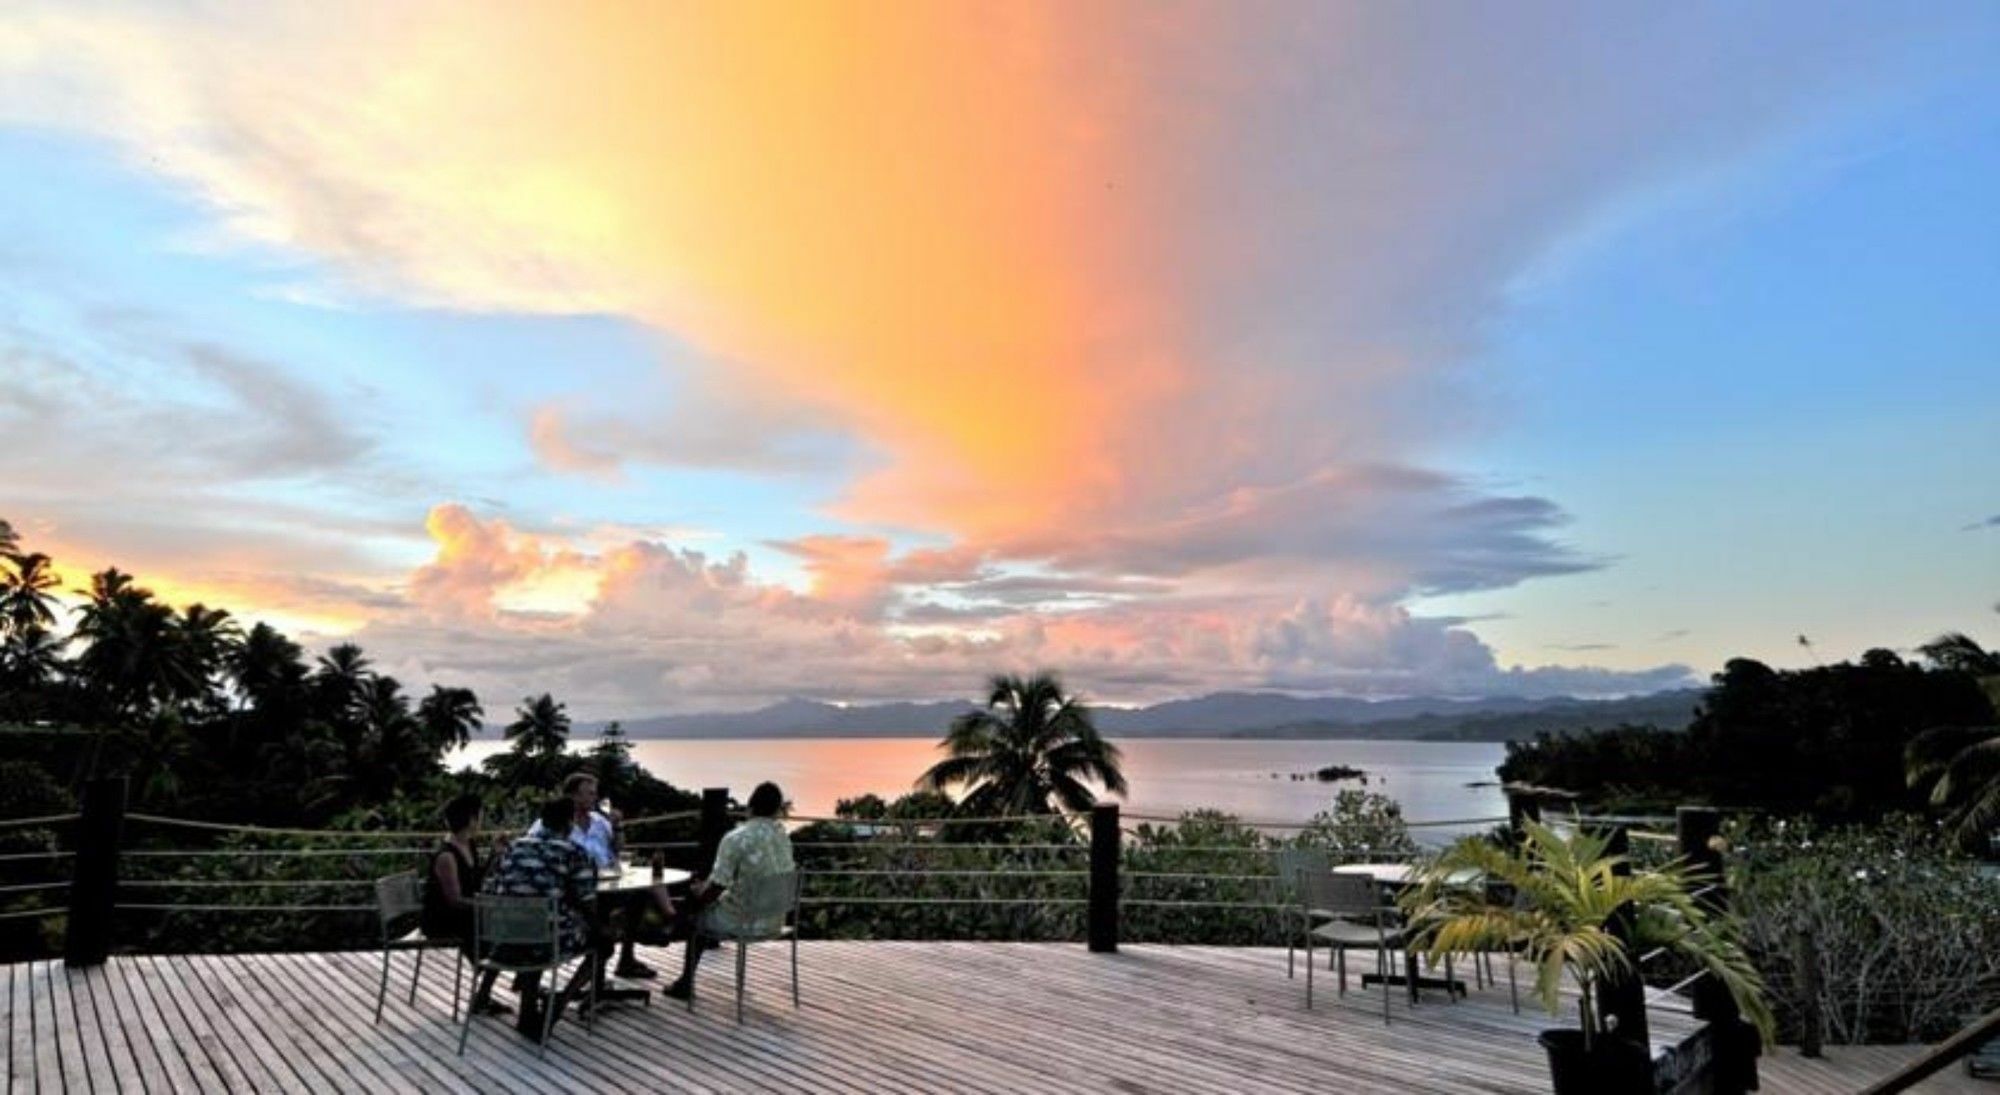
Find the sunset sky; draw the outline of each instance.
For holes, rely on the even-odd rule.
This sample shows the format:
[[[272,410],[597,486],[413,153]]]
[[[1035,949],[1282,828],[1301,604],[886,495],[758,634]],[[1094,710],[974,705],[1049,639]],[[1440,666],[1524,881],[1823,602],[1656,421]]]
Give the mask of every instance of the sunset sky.
[[[1796,666],[1959,630],[2000,642],[2000,8],[1993,4],[1068,4],[0,4],[0,511],[75,584],[115,563],[176,604],[199,600],[280,625],[315,648],[350,637],[407,684],[465,683],[496,708],[548,689],[585,717],[742,708],[793,695],[852,701],[969,696],[990,671],[1052,667],[1093,700],[1139,703],[1229,687],[1344,694],[1626,694],[1698,681],[1738,654]]]

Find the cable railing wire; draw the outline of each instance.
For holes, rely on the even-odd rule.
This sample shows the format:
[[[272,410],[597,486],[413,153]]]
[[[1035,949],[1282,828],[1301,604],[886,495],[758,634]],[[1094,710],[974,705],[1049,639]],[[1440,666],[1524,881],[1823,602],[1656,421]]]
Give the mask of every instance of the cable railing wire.
[[[71,883],[67,881],[8,885],[0,886],[0,894],[38,892],[59,889],[67,889]]]
[[[0,830],[18,828],[41,827],[66,823],[76,820],[80,815],[72,813],[53,815],[0,819]]]

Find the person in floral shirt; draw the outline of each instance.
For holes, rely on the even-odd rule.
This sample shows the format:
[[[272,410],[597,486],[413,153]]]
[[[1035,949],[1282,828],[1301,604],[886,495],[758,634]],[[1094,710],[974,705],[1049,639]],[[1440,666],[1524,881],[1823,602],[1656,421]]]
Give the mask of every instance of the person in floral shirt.
[[[755,788],[748,802],[750,817],[721,839],[709,877],[696,887],[680,919],[688,938],[681,977],[665,990],[667,995],[684,1000],[692,995],[693,978],[703,950],[697,928],[728,933],[767,934],[782,926],[782,912],[772,921],[756,921],[731,899],[746,881],[796,870],[789,836],[778,816],[784,804],[783,792],[775,783],[765,782]]]
[[[482,893],[500,896],[557,896],[560,921],[559,944],[565,957],[586,953],[596,946],[599,953],[581,965],[564,996],[574,997],[610,953],[609,943],[594,944],[590,906],[596,894],[597,871],[589,855],[568,839],[574,811],[572,800],[566,797],[551,800],[543,807],[536,832],[513,841],[485,878]],[[533,1037],[541,1033],[541,1016],[535,997],[540,973],[530,973],[515,981],[523,1003],[516,1026]],[[541,960],[545,955],[499,955],[504,960]]]

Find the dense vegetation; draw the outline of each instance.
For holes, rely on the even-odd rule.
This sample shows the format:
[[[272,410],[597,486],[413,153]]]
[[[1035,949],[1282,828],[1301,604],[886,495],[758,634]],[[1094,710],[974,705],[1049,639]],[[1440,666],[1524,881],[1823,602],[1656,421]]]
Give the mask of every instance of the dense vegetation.
[[[1690,802],[1753,808],[1774,816],[1803,816],[1831,822],[1858,822],[1931,806],[1929,787],[1912,787],[1905,767],[1911,745],[1936,728],[1993,727],[1996,711],[1982,687],[1983,658],[1992,658],[1962,636],[1948,636],[1924,647],[1914,662],[1886,650],[1870,650],[1858,662],[1782,672],[1748,659],[1732,659],[1716,677],[1686,731],[1625,726],[1600,733],[1548,735],[1510,746],[1500,774],[1506,780],[1572,790],[1594,805],[1658,807]],[[1968,770],[1965,791],[1984,785]]]
[[[49,556],[26,550],[10,526],[0,520],[0,771],[0,818],[41,817],[74,811],[82,785],[93,777],[126,775],[134,812],[213,822],[353,831],[362,845],[365,830],[440,831],[439,805],[463,790],[482,793],[493,828],[525,825],[532,804],[583,763],[599,772],[605,794],[635,814],[687,809],[698,801],[638,768],[615,724],[582,759],[568,750],[571,724],[562,704],[547,694],[525,698],[505,729],[514,748],[490,759],[482,772],[447,772],[444,758],[478,731],[487,713],[472,691],[440,684],[415,697],[396,678],[377,672],[360,646],[343,643],[310,660],[298,644],[265,623],[244,629],[228,611],[199,604],[176,610],[116,568],[93,575],[69,633],[57,631],[58,585]],[[354,884],[403,865],[405,852],[338,857],[131,858],[126,873],[151,903],[225,900],[203,884],[246,875],[290,884],[247,896],[292,904],[354,904],[368,895]],[[258,919],[232,914],[162,913],[135,917],[131,932],[141,944],[251,946],[271,940],[354,938],[361,922],[349,914]],[[126,835],[134,849],[282,848],[283,842],[132,823]],[[27,855],[62,847],[60,827],[0,828],[0,854]],[[57,864],[10,859],[5,884],[29,885],[62,880]],[[43,894],[19,890],[0,912],[38,907]],[[43,942],[15,931],[9,945],[35,951]],[[298,885],[307,878],[343,880],[321,888]],[[60,926],[44,920],[44,936]]]

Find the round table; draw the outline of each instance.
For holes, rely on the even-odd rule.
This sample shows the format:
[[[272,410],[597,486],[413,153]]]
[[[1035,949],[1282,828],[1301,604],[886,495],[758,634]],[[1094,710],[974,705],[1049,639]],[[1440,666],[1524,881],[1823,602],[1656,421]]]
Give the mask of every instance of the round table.
[[[660,876],[656,879],[650,866],[642,864],[624,864],[617,868],[600,869],[598,873],[598,892],[603,893],[627,893],[648,890],[657,885],[675,886],[687,883],[693,877],[690,871],[670,867],[662,869]]]
[[[1385,892],[1401,891],[1415,886],[1421,878],[1422,870],[1418,865],[1405,862],[1343,864],[1333,868],[1331,873],[1369,878]],[[1454,977],[1437,978],[1420,976],[1415,952],[1405,951],[1406,972],[1400,976],[1392,975],[1386,978],[1389,984],[1407,984],[1412,1004],[1417,1001],[1419,988],[1437,988],[1463,996],[1466,992],[1465,985]],[[1460,886],[1477,884],[1482,877],[1480,872],[1468,869],[1451,872],[1446,878],[1446,885]],[[1362,978],[1364,987],[1381,981],[1377,974],[1364,974]]]
[[[1417,865],[1409,863],[1356,863],[1333,867],[1334,874],[1367,876],[1385,888],[1401,888],[1413,885],[1420,879],[1421,871]],[[1483,878],[1482,872],[1467,868],[1451,872],[1445,879],[1446,886],[1469,886],[1478,884]]]
[[[691,871],[674,868],[663,868],[656,880],[651,866],[644,864],[621,864],[617,867],[600,869],[597,874],[598,894],[625,897],[627,901],[632,900],[628,895],[644,894],[657,886],[674,886],[687,883],[692,877]],[[598,993],[600,1000],[608,1002],[633,1001],[646,1001],[650,996],[650,990],[642,988],[628,988],[602,984]]]

